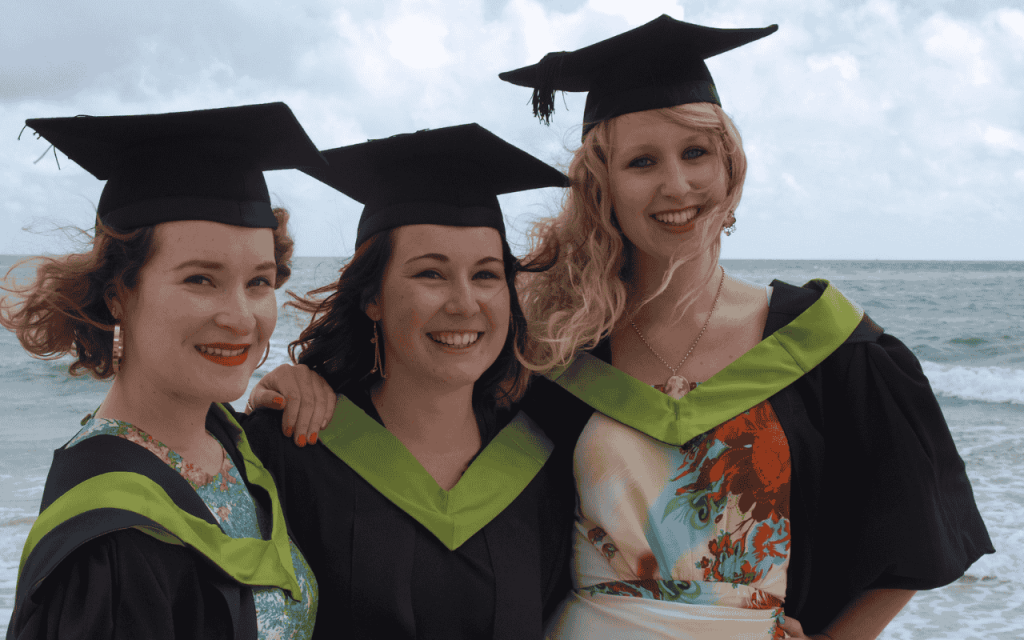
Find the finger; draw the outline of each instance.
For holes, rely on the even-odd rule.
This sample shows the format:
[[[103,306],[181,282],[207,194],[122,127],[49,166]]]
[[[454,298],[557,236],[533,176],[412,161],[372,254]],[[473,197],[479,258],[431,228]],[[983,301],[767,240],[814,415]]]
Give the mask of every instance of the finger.
[[[260,408],[281,409],[285,406],[286,402],[285,398],[277,391],[265,388],[262,390],[258,385],[250,395],[249,401],[250,405],[253,409]]]
[[[310,435],[318,431],[319,424],[314,422],[317,403],[316,398],[311,396],[307,390],[305,390],[298,404],[294,427],[294,433],[293,437],[297,446],[302,447],[309,443]],[[294,400],[291,404],[296,404]],[[313,442],[315,445],[315,438]]]
[[[294,430],[300,404],[300,398],[292,394],[289,399],[286,400],[281,419],[282,433],[285,437],[290,438],[294,437]]]
[[[797,638],[805,638],[807,637],[803,632],[801,623],[793,617],[786,616],[784,622],[781,626],[782,630],[786,633],[788,637]]]
[[[337,396],[332,388],[320,376],[316,376],[319,381],[315,386],[318,388],[319,404],[323,412],[320,426],[320,430],[326,429],[333,415],[337,400]]]

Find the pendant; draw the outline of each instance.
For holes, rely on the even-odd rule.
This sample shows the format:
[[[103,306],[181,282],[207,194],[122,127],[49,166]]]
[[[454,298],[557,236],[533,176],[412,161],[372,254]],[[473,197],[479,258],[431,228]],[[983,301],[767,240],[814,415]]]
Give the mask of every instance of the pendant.
[[[680,399],[697,386],[690,383],[685,377],[677,375],[673,375],[662,385],[656,385],[655,388],[676,399]]]

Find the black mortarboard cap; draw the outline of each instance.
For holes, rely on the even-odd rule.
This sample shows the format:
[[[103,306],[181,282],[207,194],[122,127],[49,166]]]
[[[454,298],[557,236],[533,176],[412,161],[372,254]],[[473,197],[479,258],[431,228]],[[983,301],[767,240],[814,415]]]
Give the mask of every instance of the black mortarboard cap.
[[[534,88],[533,101],[534,114],[547,124],[554,109],[554,91],[588,92],[584,114],[584,135],[597,123],[628,113],[698,102],[721,104],[716,88],[704,60],[774,33],[778,25],[746,29],[720,29],[688,23],[663,15],[649,23],[576,51],[548,53],[539,63],[499,74],[501,79],[517,85]]]
[[[365,205],[358,224],[356,247],[378,232],[410,224],[432,224],[454,226],[483,226],[495,228],[505,238],[504,223],[497,195],[545,187],[567,187],[568,179],[559,171],[474,123],[414,132],[323,151],[329,163],[329,168],[304,168],[303,171]]]
[[[175,220],[206,220],[247,227],[276,228],[277,223],[271,207],[269,194],[262,171],[323,165],[327,164],[285,103],[272,103],[173,113],[123,116],[43,118],[27,120],[25,124],[99,179],[106,181],[96,212],[103,223],[120,231]]]

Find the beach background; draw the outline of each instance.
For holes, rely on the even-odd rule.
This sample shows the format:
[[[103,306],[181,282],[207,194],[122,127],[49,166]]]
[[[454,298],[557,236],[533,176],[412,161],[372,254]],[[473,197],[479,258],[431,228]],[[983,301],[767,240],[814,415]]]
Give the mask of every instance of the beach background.
[[[728,273],[762,285],[776,278],[799,285],[812,278],[826,278],[863,307],[888,332],[902,339],[916,354],[937,395],[973,485],[976,499],[998,552],[978,560],[963,578],[942,589],[917,594],[881,637],[887,640],[930,640],[942,638],[1020,639],[1024,633],[1024,432],[1024,262],[722,260]],[[0,332],[0,409],[7,417],[0,422],[0,633],[4,633],[11,614],[21,551],[38,509],[52,453],[78,431],[80,419],[99,405],[109,384],[86,377],[68,378],[68,359],[42,361],[29,358],[9,331]],[[334,280],[342,258],[297,257],[292,277],[285,287],[301,293]],[[287,360],[287,344],[296,337],[308,320],[290,308],[282,308],[269,359],[252,380]],[[5,272],[19,257],[0,256],[0,268]],[[233,405],[244,407],[244,398]]]

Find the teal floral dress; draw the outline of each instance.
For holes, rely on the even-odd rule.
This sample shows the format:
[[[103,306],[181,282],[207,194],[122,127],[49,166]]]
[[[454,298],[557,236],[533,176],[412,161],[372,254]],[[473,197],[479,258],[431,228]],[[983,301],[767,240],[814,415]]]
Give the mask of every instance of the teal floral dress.
[[[131,441],[151,452],[182,476],[203,500],[225,533],[234,538],[261,537],[254,502],[229,455],[225,451],[220,471],[212,476],[195,467],[165,445],[131,424],[111,419],[93,418],[88,421],[83,428],[68,444],[68,448],[96,435],[111,435]],[[278,588],[253,588],[257,618],[258,637],[262,640],[308,640],[312,635],[318,603],[318,589],[314,575],[306,561],[293,542],[289,541],[293,565],[301,591],[301,600],[294,601]]]

